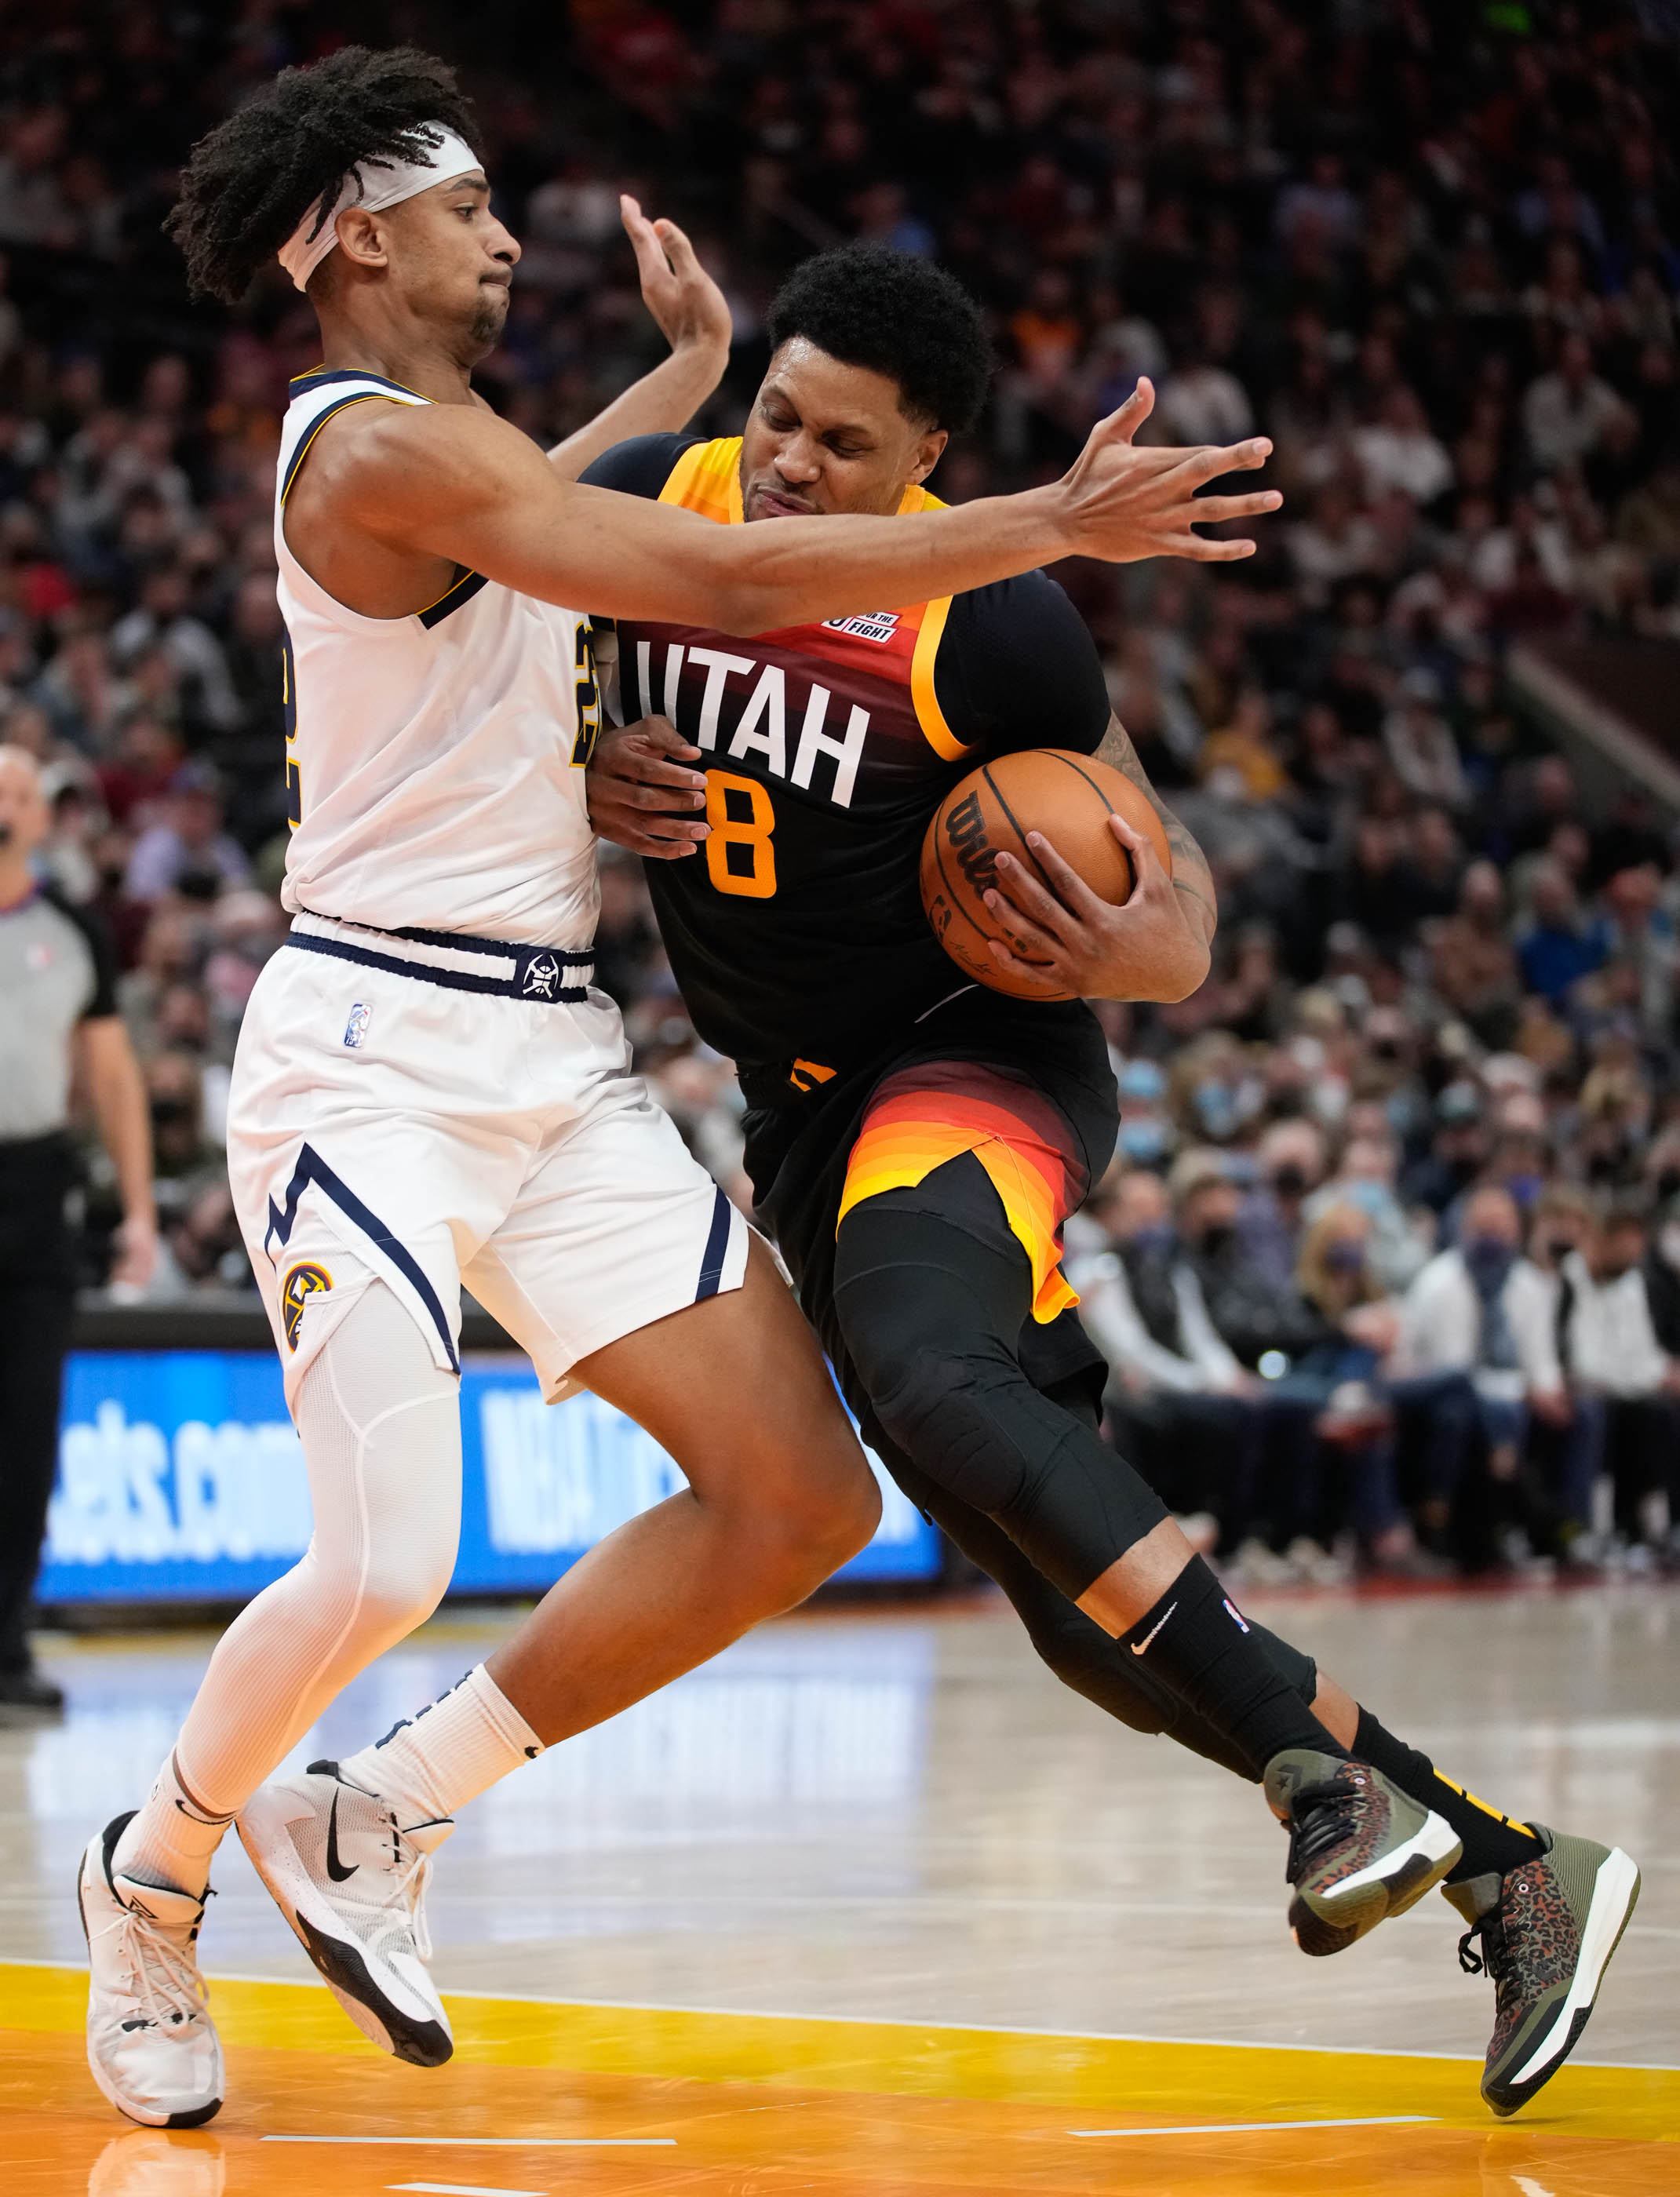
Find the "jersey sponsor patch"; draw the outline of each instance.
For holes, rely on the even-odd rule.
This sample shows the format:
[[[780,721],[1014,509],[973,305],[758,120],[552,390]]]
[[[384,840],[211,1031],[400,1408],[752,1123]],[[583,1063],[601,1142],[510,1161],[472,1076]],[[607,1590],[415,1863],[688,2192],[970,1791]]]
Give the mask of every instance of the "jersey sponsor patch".
[[[883,644],[889,643],[895,635],[900,613],[889,611],[872,613],[855,614],[849,617],[821,622],[826,629]]]
[[[282,1319],[288,1348],[294,1354],[298,1347],[301,1320],[307,1300],[315,1294],[331,1291],[333,1278],[324,1267],[311,1261],[301,1261],[292,1267],[286,1275],[281,1290]]]

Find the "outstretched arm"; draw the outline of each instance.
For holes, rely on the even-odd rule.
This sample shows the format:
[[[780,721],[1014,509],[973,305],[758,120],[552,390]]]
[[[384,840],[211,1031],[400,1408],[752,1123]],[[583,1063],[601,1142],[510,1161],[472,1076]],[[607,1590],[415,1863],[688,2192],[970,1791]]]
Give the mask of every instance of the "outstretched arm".
[[[1194,527],[1273,510],[1280,500],[1274,491],[1202,497],[1196,491],[1221,475],[1263,465],[1271,446],[1263,438],[1225,449],[1137,449],[1131,439],[1154,403],[1147,380],[1120,411],[1098,425],[1069,473],[1046,487],[912,516],[820,518],[722,527],[693,513],[563,480],[518,431],[468,406],[356,405],[327,422],[310,455],[315,510],[345,549],[366,536],[394,554],[444,559],[539,599],[617,617],[696,624],[744,635],[865,610],[882,601],[915,604],[987,584],[1071,554],[1124,562],[1163,554],[1226,562],[1253,554],[1253,541],[1205,538]]]
[[[727,366],[732,331],[729,307],[714,280],[702,267],[686,234],[669,219],[648,220],[634,198],[623,194],[620,200],[621,217],[635,253],[643,301],[672,348],[669,357],[548,454],[549,465],[564,478],[575,481],[598,455],[633,436],[681,430],[716,388]]]

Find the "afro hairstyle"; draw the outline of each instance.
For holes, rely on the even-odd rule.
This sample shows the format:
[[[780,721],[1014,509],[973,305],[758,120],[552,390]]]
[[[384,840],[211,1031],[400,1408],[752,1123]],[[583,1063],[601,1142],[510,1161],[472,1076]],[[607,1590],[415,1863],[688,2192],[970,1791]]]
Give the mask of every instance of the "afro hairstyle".
[[[929,420],[938,428],[961,433],[973,426],[984,402],[993,371],[992,349],[979,306],[953,275],[924,258],[872,242],[854,241],[820,253],[799,265],[779,289],[768,311],[768,334],[773,352],[798,336],[843,362],[873,371],[895,382],[906,416]]]
[[[287,67],[196,144],[182,175],[180,196],[164,225],[184,252],[191,290],[235,304],[243,296],[257,270],[269,263],[317,199],[330,206],[352,167],[425,159],[437,142],[424,134],[427,123],[447,125],[482,155],[482,142],[471,102],[458,87],[454,70],[436,57],[408,46],[380,50],[348,44],[310,66]]]

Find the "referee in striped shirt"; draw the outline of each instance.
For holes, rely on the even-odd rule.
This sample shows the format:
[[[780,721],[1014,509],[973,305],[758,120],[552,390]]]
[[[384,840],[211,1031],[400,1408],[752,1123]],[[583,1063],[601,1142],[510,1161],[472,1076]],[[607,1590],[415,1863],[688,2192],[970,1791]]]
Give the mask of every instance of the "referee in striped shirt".
[[[50,814],[34,757],[17,746],[0,745],[0,1707],[52,1711],[62,1707],[62,1691],[33,1666],[25,1626],[55,1470],[63,1365],[72,1330],[76,1264],[64,1206],[75,1170],[67,1122],[72,1085],[85,1091],[115,1168],[124,1214],[112,1279],[144,1285],[157,1255],[149,1123],[142,1079],[116,1007],[114,959],[103,930],[36,880],[31,859],[49,831]]]

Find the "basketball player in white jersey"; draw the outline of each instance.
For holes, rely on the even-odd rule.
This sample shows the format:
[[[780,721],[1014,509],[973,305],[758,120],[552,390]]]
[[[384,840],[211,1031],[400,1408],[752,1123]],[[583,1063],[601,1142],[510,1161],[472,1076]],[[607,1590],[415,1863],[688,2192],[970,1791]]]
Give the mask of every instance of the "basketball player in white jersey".
[[[451,1575],[460,1510],[457,1340],[463,1283],[524,1347],[551,1400],[586,1384],[644,1424],[683,1467],[689,1490],[612,1534],[553,1591],[542,1628],[512,1642],[426,1715],[449,1789],[424,1819],[383,1800],[371,1759],[324,1765],[261,1794],[240,1825],[260,1872],[350,2012],[385,2048],[423,2065],[448,2057],[451,2038],[414,1925],[427,1861],[456,1807],[520,1760],[623,1708],[808,1593],[873,1530],[878,1494],[805,1325],[770,1261],[632,1075],[617,1010],[589,984],[597,894],[583,774],[599,711],[581,600],[604,612],[749,631],[968,588],[1064,554],[1238,556],[1252,545],[1198,537],[1190,525],[1272,508],[1269,494],[1190,500],[1214,475],[1263,461],[1265,444],[1178,454],[1128,447],[1138,407],[1104,426],[1056,487],[915,518],[741,529],[577,485],[570,476],[625,434],[681,426],[721,371],[721,310],[679,232],[628,217],[655,304],[695,339],[550,461],[472,394],[469,371],[499,337],[518,247],[492,212],[469,109],[448,69],[420,53],[350,48],[278,78],[196,148],[172,223],[196,287],[233,299],[275,254],[319,316],[324,364],[294,384],[281,449],[275,535],[287,631],[290,937],[258,979],[241,1031],[229,1106],[229,1174],[310,1472],[316,1528],[307,1556],[230,1626],[148,1800],[90,1840],[78,1883],[91,1959],[89,2060],[106,2096],[140,2121],[192,2126],[218,2109],[223,2070],[194,1951],[212,1854],[227,1826],[350,1677],[431,1613]],[[813,768],[831,767],[841,745],[815,730]]]

